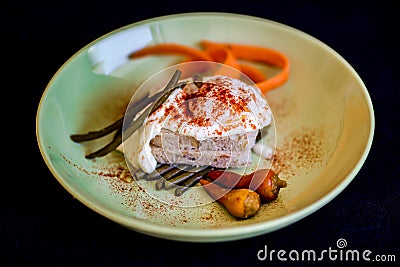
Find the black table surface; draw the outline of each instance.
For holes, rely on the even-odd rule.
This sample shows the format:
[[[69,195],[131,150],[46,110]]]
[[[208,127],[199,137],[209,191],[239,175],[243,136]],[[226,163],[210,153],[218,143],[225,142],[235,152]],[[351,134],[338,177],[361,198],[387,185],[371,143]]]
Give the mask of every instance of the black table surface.
[[[299,251],[310,250],[321,251],[338,248],[336,242],[343,237],[347,242],[347,248],[360,251],[371,250],[370,258],[380,254],[382,259],[399,261],[400,181],[399,141],[396,137],[396,129],[400,120],[398,105],[399,97],[399,81],[398,14],[394,4],[388,4],[383,1],[253,1],[172,1],[164,2],[142,1],[32,1],[22,0],[3,4],[1,12],[3,82],[3,129],[3,153],[7,161],[3,168],[0,202],[0,266],[23,266],[182,266],[219,266],[272,265],[276,264],[301,265],[311,263],[307,261],[280,261],[275,257],[273,261],[258,259],[257,253],[266,247],[271,250]],[[166,240],[149,236],[129,230],[99,215],[72,197],[51,174],[41,156],[36,139],[36,111],[46,85],[62,64],[82,47],[110,31],[141,20],[171,14],[208,11],[235,13],[255,16],[283,23],[310,34],[334,49],[348,61],[364,81],[374,105],[376,124],[373,144],[365,163],[350,185],[328,204],[302,220],[274,232],[242,240],[216,243],[190,243]],[[329,259],[327,256],[316,264],[344,264],[349,262]]]

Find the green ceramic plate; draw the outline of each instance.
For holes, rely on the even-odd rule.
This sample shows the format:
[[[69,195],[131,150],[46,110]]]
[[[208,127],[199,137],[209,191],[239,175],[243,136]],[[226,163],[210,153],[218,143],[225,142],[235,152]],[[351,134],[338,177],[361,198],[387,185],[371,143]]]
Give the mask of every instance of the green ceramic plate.
[[[45,163],[64,188],[89,208],[114,221],[133,230],[162,238],[198,242],[205,242],[240,239],[270,232],[295,222],[314,212],[337,196],[352,180],[360,169],[367,156],[373,139],[374,125],[373,107],[365,85],[355,71],[340,55],[318,40],[296,29],[268,20],[242,15],[219,13],[189,13],[156,18],[132,24],[112,32],[87,45],[70,58],[55,74],[44,92],[37,111],[37,140]],[[123,156],[116,152],[95,160],[84,159],[84,153],[109,141],[105,139],[83,145],[71,141],[69,136],[74,133],[83,132],[102,127],[118,118],[123,113],[133,91],[149,77],[158,71],[176,62],[176,57],[150,57],[129,62],[126,57],[130,52],[149,44],[163,42],[174,42],[196,47],[201,39],[237,43],[245,43],[273,48],[287,55],[291,64],[291,74],[287,83],[267,95],[274,117],[276,129],[276,148],[273,167],[288,184],[275,202],[263,205],[255,217],[245,220],[238,220],[229,215],[219,204],[215,203],[193,207],[182,207],[161,202],[151,197],[134,182],[125,182],[124,178],[129,176]],[[272,72],[266,68],[265,72]]]

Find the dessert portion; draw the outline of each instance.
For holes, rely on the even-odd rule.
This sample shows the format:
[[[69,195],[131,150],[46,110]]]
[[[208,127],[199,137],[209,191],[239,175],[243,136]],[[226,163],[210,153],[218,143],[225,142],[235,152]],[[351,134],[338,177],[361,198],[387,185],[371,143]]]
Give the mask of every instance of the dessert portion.
[[[177,164],[184,164],[196,166],[210,166],[219,168],[238,167],[243,166],[251,161],[251,149],[254,145],[258,131],[271,123],[272,114],[266,100],[258,88],[247,84],[237,79],[226,76],[219,75],[208,77],[203,77],[201,82],[187,82],[180,88],[175,89],[163,103],[147,117],[141,129],[134,134],[138,141],[134,149],[129,150],[130,155],[125,155],[134,167],[142,169],[146,174],[154,171],[158,163]]]

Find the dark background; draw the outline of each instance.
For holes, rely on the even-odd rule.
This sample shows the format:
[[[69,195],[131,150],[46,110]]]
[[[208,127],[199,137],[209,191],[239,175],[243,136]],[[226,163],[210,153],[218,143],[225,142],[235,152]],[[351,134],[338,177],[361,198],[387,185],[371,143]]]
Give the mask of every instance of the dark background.
[[[152,1],[54,1],[48,2],[23,0],[3,3],[0,12],[2,53],[1,58],[3,84],[2,89],[3,151],[5,159],[1,181],[0,208],[0,266],[126,266],[157,265],[220,266],[271,265],[279,262],[258,262],[256,253],[266,245],[271,249],[295,250],[336,248],[336,241],[340,238],[346,238],[349,249],[370,250],[375,254],[394,254],[400,262],[399,243],[400,198],[399,194],[400,178],[399,143],[395,130],[400,120],[398,105],[399,97],[399,86],[398,9],[384,1],[363,1],[259,1],[166,1],[157,3]],[[35,128],[36,111],[42,94],[47,84],[60,66],[81,48],[95,39],[115,29],[144,19],[171,14],[201,11],[214,11],[247,14],[272,20],[291,26],[314,36],[341,54],[356,70],[368,88],[375,109],[376,125],[374,140],[370,153],[360,172],[345,190],[324,207],[302,220],[275,232],[244,240],[219,243],[183,243],[149,237],[124,228],[99,215],[76,200],[57,182],[45,165],[36,143]],[[332,263],[326,260],[322,264]]]

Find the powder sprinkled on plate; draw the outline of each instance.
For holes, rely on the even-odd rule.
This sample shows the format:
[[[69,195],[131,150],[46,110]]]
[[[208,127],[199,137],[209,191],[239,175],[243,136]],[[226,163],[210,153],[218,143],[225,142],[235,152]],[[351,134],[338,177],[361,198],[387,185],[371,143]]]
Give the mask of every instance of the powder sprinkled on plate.
[[[300,169],[311,169],[314,167],[321,166],[327,158],[325,153],[321,150],[324,148],[324,141],[326,137],[325,133],[322,129],[304,128],[304,127],[298,130],[295,130],[286,135],[281,144],[276,147],[272,165],[274,170],[278,173],[287,177],[295,176]]]

